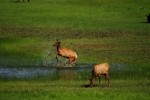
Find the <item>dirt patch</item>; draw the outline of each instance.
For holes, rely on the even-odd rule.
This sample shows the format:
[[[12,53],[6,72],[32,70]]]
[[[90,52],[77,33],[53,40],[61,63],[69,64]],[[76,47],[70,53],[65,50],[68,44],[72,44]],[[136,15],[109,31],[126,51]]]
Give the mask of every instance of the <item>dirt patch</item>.
[[[51,38],[51,39],[56,37],[67,38],[73,38],[73,39],[77,38],[82,39],[80,38],[85,38],[85,37],[90,39],[91,38],[96,38],[113,37],[120,37],[125,34],[123,33],[125,32],[115,31],[108,31],[86,30],[75,29],[67,28],[59,28],[43,27],[25,27],[13,26],[5,25],[1,26],[0,24],[0,33],[6,33],[2,35],[0,35],[0,37],[35,37],[39,36],[42,37],[40,36],[47,38]]]

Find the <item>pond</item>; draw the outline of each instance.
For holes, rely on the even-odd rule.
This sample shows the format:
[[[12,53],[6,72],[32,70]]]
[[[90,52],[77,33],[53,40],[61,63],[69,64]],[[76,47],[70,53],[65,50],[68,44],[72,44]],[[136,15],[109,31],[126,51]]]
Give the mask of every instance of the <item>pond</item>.
[[[43,76],[58,76],[59,74],[59,78],[69,78],[74,77],[72,78],[78,77],[78,78],[82,76],[84,74],[86,75],[84,76],[90,77],[91,73],[91,69],[94,64],[78,64],[74,67],[59,67],[53,66],[43,67],[45,66],[39,67],[41,66],[35,67],[31,67],[29,68],[25,66],[20,68],[21,67],[15,67],[17,68],[13,67],[14,68],[8,67],[2,67],[1,65],[0,70],[0,77],[7,78],[35,78]],[[124,64],[111,64],[111,72],[123,71],[128,70],[125,66]]]

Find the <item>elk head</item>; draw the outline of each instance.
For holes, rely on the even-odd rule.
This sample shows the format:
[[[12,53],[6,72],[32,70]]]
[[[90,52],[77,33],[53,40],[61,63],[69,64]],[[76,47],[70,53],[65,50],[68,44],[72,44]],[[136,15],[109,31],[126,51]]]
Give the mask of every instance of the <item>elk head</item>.
[[[58,48],[57,49],[61,48],[60,47],[61,42],[57,39],[55,44],[52,45]]]
[[[92,81],[95,79],[92,78],[89,80],[90,84],[89,82],[89,87],[93,87],[94,82]]]

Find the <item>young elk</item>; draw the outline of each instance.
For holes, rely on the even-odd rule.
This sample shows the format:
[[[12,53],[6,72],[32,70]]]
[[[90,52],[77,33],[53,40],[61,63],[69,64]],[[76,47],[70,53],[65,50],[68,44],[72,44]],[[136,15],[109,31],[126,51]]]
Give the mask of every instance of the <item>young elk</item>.
[[[100,82],[100,77],[101,75],[105,75],[105,84],[106,82],[106,78],[108,81],[108,87],[110,85],[109,80],[110,80],[109,75],[109,71],[110,67],[108,63],[103,63],[101,64],[95,65],[92,69],[92,77],[91,77],[89,86],[92,87],[93,87],[94,81],[95,78],[98,77],[99,77],[99,84]]]
[[[58,38],[56,42],[53,46],[56,46],[57,50],[57,55],[63,57],[68,59],[68,63],[71,64],[75,62],[77,58],[77,56],[76,52],[73,51],[73,50],[66,48],[61,48],[60,44],[62,43],[59,41],[58,42]],[[57,56],[56,55],[57,62],[58,60]]]

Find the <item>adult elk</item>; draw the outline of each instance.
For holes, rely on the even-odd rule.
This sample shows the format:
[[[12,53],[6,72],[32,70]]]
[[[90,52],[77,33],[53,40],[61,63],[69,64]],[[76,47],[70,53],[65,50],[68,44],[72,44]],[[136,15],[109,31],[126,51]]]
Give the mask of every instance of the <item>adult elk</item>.
[[[105,84],[106,82],[106,78],[108,81],[108,87],[110,84],[109,79],[110,81],[109,74],[110,67],[108,63],[103,63],[101,64],[95,65],[92,69],[92,77],[91,77],[89,86],[92,87],[93,87],[94,81],[94,80],[97,76],[99,79],[99,84],[100,82],[100,77],[101,75],[105,75]]]
[[[62,48],[60,44],[62,43],[59,41],[58,42],[58,38],[56,42],[53,46],[55,46],[57,50],[57,55],[68,59],[68,63],[71,64],[75,62],[77,58],[77,56],[76,52],[75,52],[72,50],[68,48]],[[58,61],[58,57],[56,56],[57,61]]]

